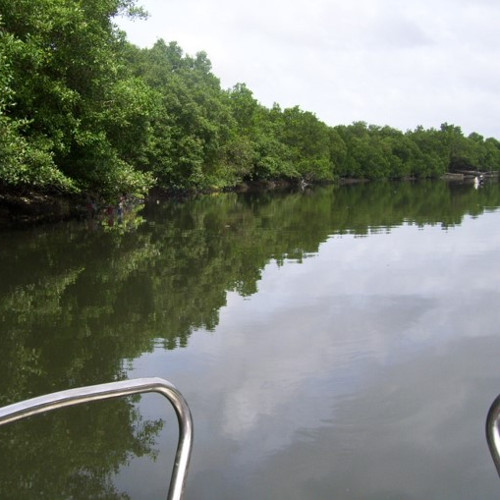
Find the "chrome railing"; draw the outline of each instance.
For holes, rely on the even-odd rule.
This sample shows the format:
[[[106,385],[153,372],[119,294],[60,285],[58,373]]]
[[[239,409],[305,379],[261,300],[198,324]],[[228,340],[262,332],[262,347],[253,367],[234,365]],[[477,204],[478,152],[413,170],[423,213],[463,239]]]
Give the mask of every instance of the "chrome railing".
[[[175,409],[179,426],[179,435],[175,461],[173,466],[167,500],[180,500],[183,496],[190,458],[193,439],[193,427],[190,409],[181,393],[170,383],[163,378],[142,378],[71,389],[42,396],[27,400],[0,408],[0,425],[16,421],[31,416],[57,409],[89,402],[133,395],[139,393],[156,392],[161,394],[167,398]]]
[[[493,402],[488,413],[486,423],[486,433],[488,445],[499,476],[500,476],[500,396],[499,394]]]

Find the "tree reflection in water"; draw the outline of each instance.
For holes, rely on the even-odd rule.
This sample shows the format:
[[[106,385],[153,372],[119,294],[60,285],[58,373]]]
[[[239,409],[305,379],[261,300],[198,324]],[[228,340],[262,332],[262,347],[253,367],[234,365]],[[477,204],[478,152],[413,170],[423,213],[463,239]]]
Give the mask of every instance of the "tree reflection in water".
[[[0,405],[54,391],[117,380],[126,377],[127,360],[136,358],[160,343],[168,350],[186,346],[193,331],[199,328],[215,330],[229,290],[247,296],[255,293],[263,268],[272,260],[280,265],[289,259],[299,262],[318,251],[320,244],[334,234],[353,234],[359,237],[405,224],[451,226],[460,224],[465,215],[478,216],[490,207],[498,207],[500,199],[499,184],[487,184],[478,191],[465,184],[425,183],[383,183],[337,187],[331,186],[291,193],[230,193],[202,197],[183,202],[166,201],[149,207],[142,214],[147,222],[122,231],[89,230],[84,223],[65,224],[3,233],[0,254]],[[70,409],[0,429],[0,497],[9,498],[126,498],[126,494],[116,491],[111,477],[132,456],[155,456],[155,438],[162,426],[161,420],[143,420],[134,402],[129,399]]]

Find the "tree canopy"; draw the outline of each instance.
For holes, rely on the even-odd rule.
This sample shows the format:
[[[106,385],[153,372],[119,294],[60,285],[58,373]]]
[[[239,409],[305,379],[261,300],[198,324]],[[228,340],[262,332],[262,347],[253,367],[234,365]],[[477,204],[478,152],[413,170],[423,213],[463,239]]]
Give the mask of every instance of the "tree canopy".
[[[244,82],[223,90],[205,51],[190,57],[177,43],[158,40],[153,47],[142,49],[130,43],[113,21],[117,15],[143,16],[144,12],[131,0],[0,0],[0,184],[6,186],[26,186],[70,192],[96,193],[110,199],[122,193],[144,192],[153,186],[171,190],[201,190],[229,188],[248,181],[288,180],[331,181],[345,177],[374,179],[415,177],[420,178],[437,177],[449,170],[464,169],[491,171],[500,170],[500,142],[475,133],[465,136],[460,127],[445,123],[438,129],[418,127],[404,132],[388,127],[357,122],[349,125],[329,126],[318,119],[314,113],[295,107],[283,109],[277,104],[268,109],[259,103]]]

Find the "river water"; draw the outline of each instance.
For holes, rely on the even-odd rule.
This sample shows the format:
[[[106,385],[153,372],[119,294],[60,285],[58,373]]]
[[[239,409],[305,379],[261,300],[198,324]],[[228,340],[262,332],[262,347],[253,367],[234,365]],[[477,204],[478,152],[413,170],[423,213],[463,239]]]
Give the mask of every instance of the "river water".
[[[195,438],[186,499],[492,499],[500,496],[500,483],[487,448],[484,427],[488,407],[500,391],[500,185],[488,184],[477,190],[472,185],[435,183],[332,186],[292,193],[227,193],[190,200],[153,203],[135,220],[74,222],[0,233],[0,405],[53,391],[133,377],[160,376],[172,381],[186,397],[194,416]],[[0,428],[0,499],[41,498],[164,498],[177,437],[176,417],[161,396],[151,395],[66,409]]]

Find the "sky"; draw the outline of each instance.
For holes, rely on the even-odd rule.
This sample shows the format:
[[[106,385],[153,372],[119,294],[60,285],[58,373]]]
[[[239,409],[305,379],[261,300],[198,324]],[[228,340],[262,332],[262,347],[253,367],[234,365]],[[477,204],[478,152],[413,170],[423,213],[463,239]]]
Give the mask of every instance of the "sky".
[[[230,88],[237,83],[245,83],[260,103],[269,108],[276,102],[283,108],[299,105],[302,110],[314,112],[319,119],[332,126],[360,121],[382,126],[387,125],[406,131],[419,125],[438,128],[444,122],[460,126],[465,134],[477,132],[486,137],[500,138],[500,65],[497,60],[500,50],[499,22],[500,2],[496,0],[323,0],[255,0],[243,2],[236,0],[137,0],[150,14],[148,21],[118,19],[119,27],[126,31],[131,42],[142,47],[150,47],[161,37],[167,42],[174,41],[190,56],[204,50],[209,56],[214,74],[220,79],[222,88]]]

